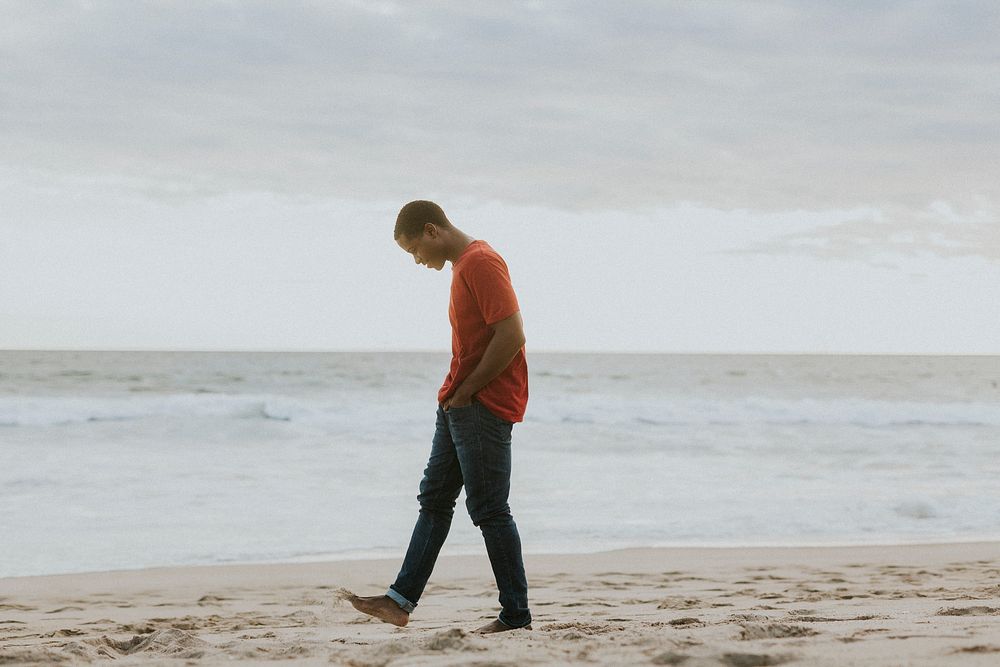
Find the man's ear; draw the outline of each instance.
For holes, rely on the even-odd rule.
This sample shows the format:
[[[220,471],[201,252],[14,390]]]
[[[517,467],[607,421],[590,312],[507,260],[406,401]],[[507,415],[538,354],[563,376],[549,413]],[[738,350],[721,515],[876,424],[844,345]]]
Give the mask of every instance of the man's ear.
[[[424,230],[425,235],[429,235],[432,238],[436,238],[438,234],[438,230],[436,226],[431,223],[425,223]]]

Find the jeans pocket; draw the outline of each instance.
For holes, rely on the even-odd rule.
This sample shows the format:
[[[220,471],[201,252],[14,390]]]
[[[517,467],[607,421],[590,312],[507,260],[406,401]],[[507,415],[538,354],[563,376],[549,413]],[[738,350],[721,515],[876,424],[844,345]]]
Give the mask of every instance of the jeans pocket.
[[[475,409],[477,407],[477,403],[474,399],[470,404],[463,406],[450,406],[444,415],[453,422],[466,422],[477,413]]]

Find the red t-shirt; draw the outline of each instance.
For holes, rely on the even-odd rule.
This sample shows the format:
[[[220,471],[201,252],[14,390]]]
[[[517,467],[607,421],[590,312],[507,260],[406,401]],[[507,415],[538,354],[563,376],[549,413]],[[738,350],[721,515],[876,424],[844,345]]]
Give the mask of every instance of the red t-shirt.
[[[518,312],[519,305],[511,283],[507,266],[501,256],[485,241],[476,240],[469,245],[454,263],[449,310],[449,317],[452,327],[452,358],[450,370],[438,395],[438,402],[446,400],[474,370],[482,358],[493,334],[490,326]],[[528,383],[526,357],[523,346],[507,367],[501,373],[475,394],[475,398],[498,417],[509,422],[522,422],[528,398]]]

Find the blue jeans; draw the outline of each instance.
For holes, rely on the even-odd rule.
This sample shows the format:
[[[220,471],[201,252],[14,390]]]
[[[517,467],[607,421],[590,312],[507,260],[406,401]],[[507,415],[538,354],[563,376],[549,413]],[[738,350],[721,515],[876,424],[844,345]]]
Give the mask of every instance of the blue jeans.
[[[449,408],[446,413],[439,404],[431,454],[421,482],[418,498],[420,509],[407,552],[396,580],[386,594],[408,612],[412,612],[422,594],[449,531],[457,498],[464,484],[468,512],[474,524],[481,530],[499,591],[499,601],[502,607],[498,620],[514,629],[531,623],[527,597],[527,584],[522,557],[520,538],[508,504],[511,469],[511,434],[513,424],[497,417],[475,399],[470,406]]]

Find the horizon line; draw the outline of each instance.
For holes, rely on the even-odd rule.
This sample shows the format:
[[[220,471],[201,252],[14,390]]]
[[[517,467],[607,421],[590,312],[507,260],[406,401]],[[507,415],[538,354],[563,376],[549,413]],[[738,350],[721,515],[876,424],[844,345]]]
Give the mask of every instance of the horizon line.
[[[912,352],[806,351],[719,351],[703,350],[699,351],[665,350],[531,349],[529,354],[669,356],[827,356],[850,357],[987,357],[1000,356],[1000,352]],[[430,354],[451,355],[450,351],[443,349],[412,348],[376,349],[366,348],[162,348],[95,348],[55,348],[0,348],[0,353],[18,352],[99,353],[174,353],[205,354],[209,353],[232,354]]]

